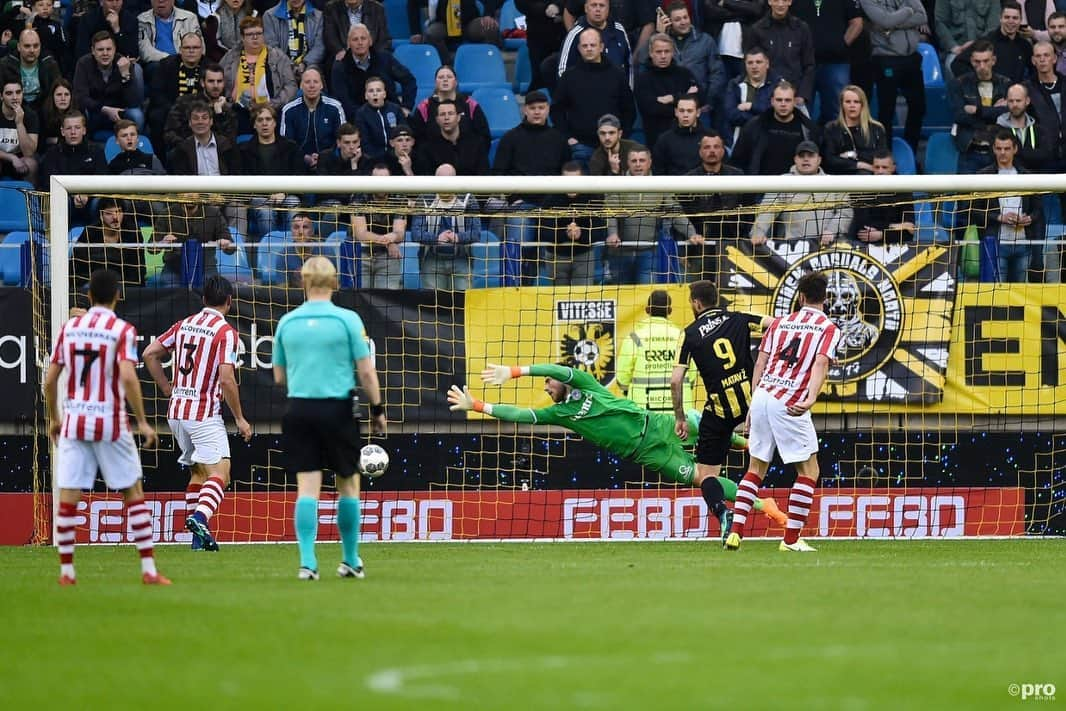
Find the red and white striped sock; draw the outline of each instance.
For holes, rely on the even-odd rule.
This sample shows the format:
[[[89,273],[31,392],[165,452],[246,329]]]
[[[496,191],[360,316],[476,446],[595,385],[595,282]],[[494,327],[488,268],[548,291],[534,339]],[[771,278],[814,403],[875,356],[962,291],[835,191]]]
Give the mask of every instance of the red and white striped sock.
[[[816,481],[806,477],[798,476],[790,492],[788,508],[788,518],[784,540],[785,544],[795,544],[799,538],[801,531],[808,517],[813,500]]]
[[[743,536],[747,517],[750,513],[757,499],[762,479],[753,472],[747,472],[741,482],[739,483],[733,510],[734,516],[731,532]]]
[[[75,579],[75,572],[73,562],[73,558],[75,543],[75,533],[77,518],[77,504],[61,502],[58,509],[56,525],[56,542],[60,559],[61,568],[60,575]]]
[[[198,482],[189,482],[185,491],[185,497],[186,511],[190,514],[195,511],[198,504],[202,484]]]
[[[128,525],[133,535],[134,542],[140,556],[142,573],[148,573],[153,575],[157,574],[153,553],[153,529],[150,511],[143,499],[127,502]]]
[[[224,494],[224,484],[222,479],[216,476],[212,476],[203,484],[200,492],[198,504],[195,511],[204,515],[206,520],[210,520],[217,510],[223,500]]]

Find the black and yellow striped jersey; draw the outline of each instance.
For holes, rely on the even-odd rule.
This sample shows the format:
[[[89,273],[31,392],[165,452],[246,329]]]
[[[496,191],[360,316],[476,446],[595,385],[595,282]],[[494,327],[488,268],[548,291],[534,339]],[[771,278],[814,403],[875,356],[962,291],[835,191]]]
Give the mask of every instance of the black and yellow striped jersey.
[[[759,329],[764,317],[756,314],[713,308],[701,312],[692,323],[688,325],[680,336],[676,365],[688,367],[690,362],[694,362],[703,380],[708,396],[705,408],[709,413],[726,420],[739,420],[746,417],[751,394],[751,377],[754,365],[752,353],[752,331]]]

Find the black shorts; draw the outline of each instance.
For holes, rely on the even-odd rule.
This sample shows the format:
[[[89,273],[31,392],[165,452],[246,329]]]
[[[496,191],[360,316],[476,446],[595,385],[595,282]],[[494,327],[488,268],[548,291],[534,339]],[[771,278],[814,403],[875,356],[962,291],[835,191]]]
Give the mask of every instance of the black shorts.
[[[356,473],[360,449],[360,423],[353,415],[353,408],[351,399],[308,399],[290,398],[282,420],[282,439],[284,451],[284,459],[287,471],[294,473],[328,469],[343,477],[349,477]]]
[[[696,460],[698,464],[715,465],[723,465],[730,449],[732,435],[736,427],[743,422],[743,419],[724,419],[717,416],[705,409],[701,418],[696,449]]]

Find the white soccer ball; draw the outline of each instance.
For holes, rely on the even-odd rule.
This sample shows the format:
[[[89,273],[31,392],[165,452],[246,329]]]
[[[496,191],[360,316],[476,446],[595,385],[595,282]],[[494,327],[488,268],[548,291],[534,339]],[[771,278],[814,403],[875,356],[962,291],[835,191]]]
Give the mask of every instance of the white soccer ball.
[[[362,447],[359,459],[359,468],[362,475],[373,478],[380,476],[387,470],[390,461],[388,453],[380,446],[376,444],[369,444]]]

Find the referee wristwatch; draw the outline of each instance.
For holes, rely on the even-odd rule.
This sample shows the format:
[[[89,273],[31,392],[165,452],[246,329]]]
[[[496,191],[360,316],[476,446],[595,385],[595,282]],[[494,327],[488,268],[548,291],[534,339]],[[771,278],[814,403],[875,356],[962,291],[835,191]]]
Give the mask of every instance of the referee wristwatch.
[[[378,404],[369,404],[370,415],[375,417],[385,415],[385,407],[383,402]]]

